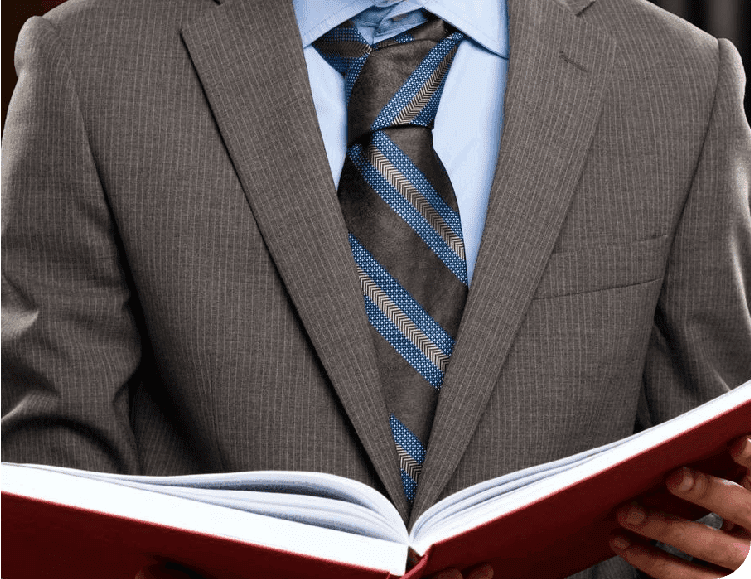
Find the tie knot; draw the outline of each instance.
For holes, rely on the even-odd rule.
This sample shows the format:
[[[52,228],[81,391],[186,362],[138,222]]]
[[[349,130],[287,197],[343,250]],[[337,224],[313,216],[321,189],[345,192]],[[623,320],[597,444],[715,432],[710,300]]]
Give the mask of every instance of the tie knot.
[[[325,60],[345,77],[348,119],[348,146],[375,130],[406,125],[432,127],[448,71],[459,44],[465,36],[440,19],[433,19],[419,26],[372,46],[367,43],[353,24],[349,21],[330,31],[313,43]]]

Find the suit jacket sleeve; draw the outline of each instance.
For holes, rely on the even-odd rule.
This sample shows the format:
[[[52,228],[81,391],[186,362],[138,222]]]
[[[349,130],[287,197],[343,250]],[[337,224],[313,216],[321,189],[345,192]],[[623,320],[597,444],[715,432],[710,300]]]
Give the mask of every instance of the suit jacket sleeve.
[[[644,374],[644,397],[640,415],[641,427],[666,420],[751,378],[751,315],[749,311],[749,289],[751,285],[751,216],[749,210],[749,185],[751,181],[751,132],[743,111],[744,75],[739,55],[730,42],[719,40],[717,81],[712,112],[690,190],[677,226],[655,317]]]
[[[73,75],[54,25],[42,18],[35,18],[26,23],[18,42],[15,63],[20,78],[10,107],[4,135],[2,185],[3,194],[2,359],[2,428],[3,460],[64,465],[92,470],[138,472],[137,454],[129,423],[129,384],[140,362],[139,337],[129,305],[131,293],[125,276],[115,228],[80,114]]]

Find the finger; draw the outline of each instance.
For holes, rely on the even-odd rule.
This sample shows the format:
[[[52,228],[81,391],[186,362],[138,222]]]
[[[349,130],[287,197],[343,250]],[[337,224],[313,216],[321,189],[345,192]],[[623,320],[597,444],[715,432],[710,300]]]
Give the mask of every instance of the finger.
[[[675,516],[655,511],[649,511],[640,505],[633,503],[617,511],[617,520],[623,527],[645,537],[670,545],[689,555],[730,570],[735,570],[744,562],[749,550],[749,542],[742,537],[720,531],[698,522],[688,521]]]
[[[466,579],[493,579],[494,574],[494,570],[492,566],[488,563],[484,563],[465,572]]]
[[[751,435],[749,435],[736,441],[730,448],[730,453],[734,461],[740,465],[746,468],[746,472],[742,479],[738,483],[751,492]]]
[[[735,462],[747,469],[751,470],[751,435],[748,435],[734,442],[730,448],[730,453]]]
[[[683,467],[666,478],[666,486],[671,493],[683,499],[703,507],[725,519],[730,521],[746,529],[751,531],[751,491],[738,484]]]
[[[717,579],[725,576],[727,572],[702,566],[696,563],[683,560],[669,554],[638,539],[619,534],[611,538],[610,545],[614,552],[633,566],[649,575],[655,579]]]
[[[735,441],[730,448],[730,456],[732,456],[734,461],[746,468],[746,473],[743,478],[739,481],[740,485],[751,492],[751,434]]]

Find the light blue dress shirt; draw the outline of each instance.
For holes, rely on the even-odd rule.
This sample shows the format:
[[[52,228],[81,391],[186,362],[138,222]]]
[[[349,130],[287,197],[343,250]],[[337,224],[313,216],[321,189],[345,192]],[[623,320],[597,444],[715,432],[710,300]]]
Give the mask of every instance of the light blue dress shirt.
[[[484,226],[490,190],[499,150],[503,119],[503,106],[509,55],[507,14],[505,0],[294,0],[294,7],[303,43],[314,103],[334,182],[338,184],[346,153],[346,107],[343,77],[325,62],[312,45],[313,40],[350,18],[369,42],[377,42],[420,24],[425,20],[423,9],[435,14],[465,33],[467,39],[461,43],[447,78],[434,126],[434,147],[445,167],[454,188],[460,212],[467,262],[468,276],[471,280]]]

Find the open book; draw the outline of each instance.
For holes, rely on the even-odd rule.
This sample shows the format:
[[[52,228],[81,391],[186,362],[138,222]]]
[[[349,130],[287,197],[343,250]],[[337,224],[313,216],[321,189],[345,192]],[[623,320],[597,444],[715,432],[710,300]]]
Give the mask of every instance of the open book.
[[[422,576],[452,565],[461,568],[486,560],[494,564],[498,577],[560,578],[612,556],[606,542],[615,525],[613,509],[624,501],[651,490],[658,500],[666,472],[685,464],[696,464],[707,471],[727,477],[738,475],[726,449],[730,441],[751,429],[751,381],[679,417],[615,443],[475,485],[450,496],[425,511],[409,534],[396,510],[386,497],[366,485],[333,475],[296,472],[255,472],[166,477],[121,476],[34,465],[2,464],[2,576],[8,579],[47,577],[133,577],[138,569],[155,561],[175,561],[210,577],[227,579],[268,575],[278,577],[385,577],[396,575]],[[407,572],[408,549],[417,553],[420,562]]]

